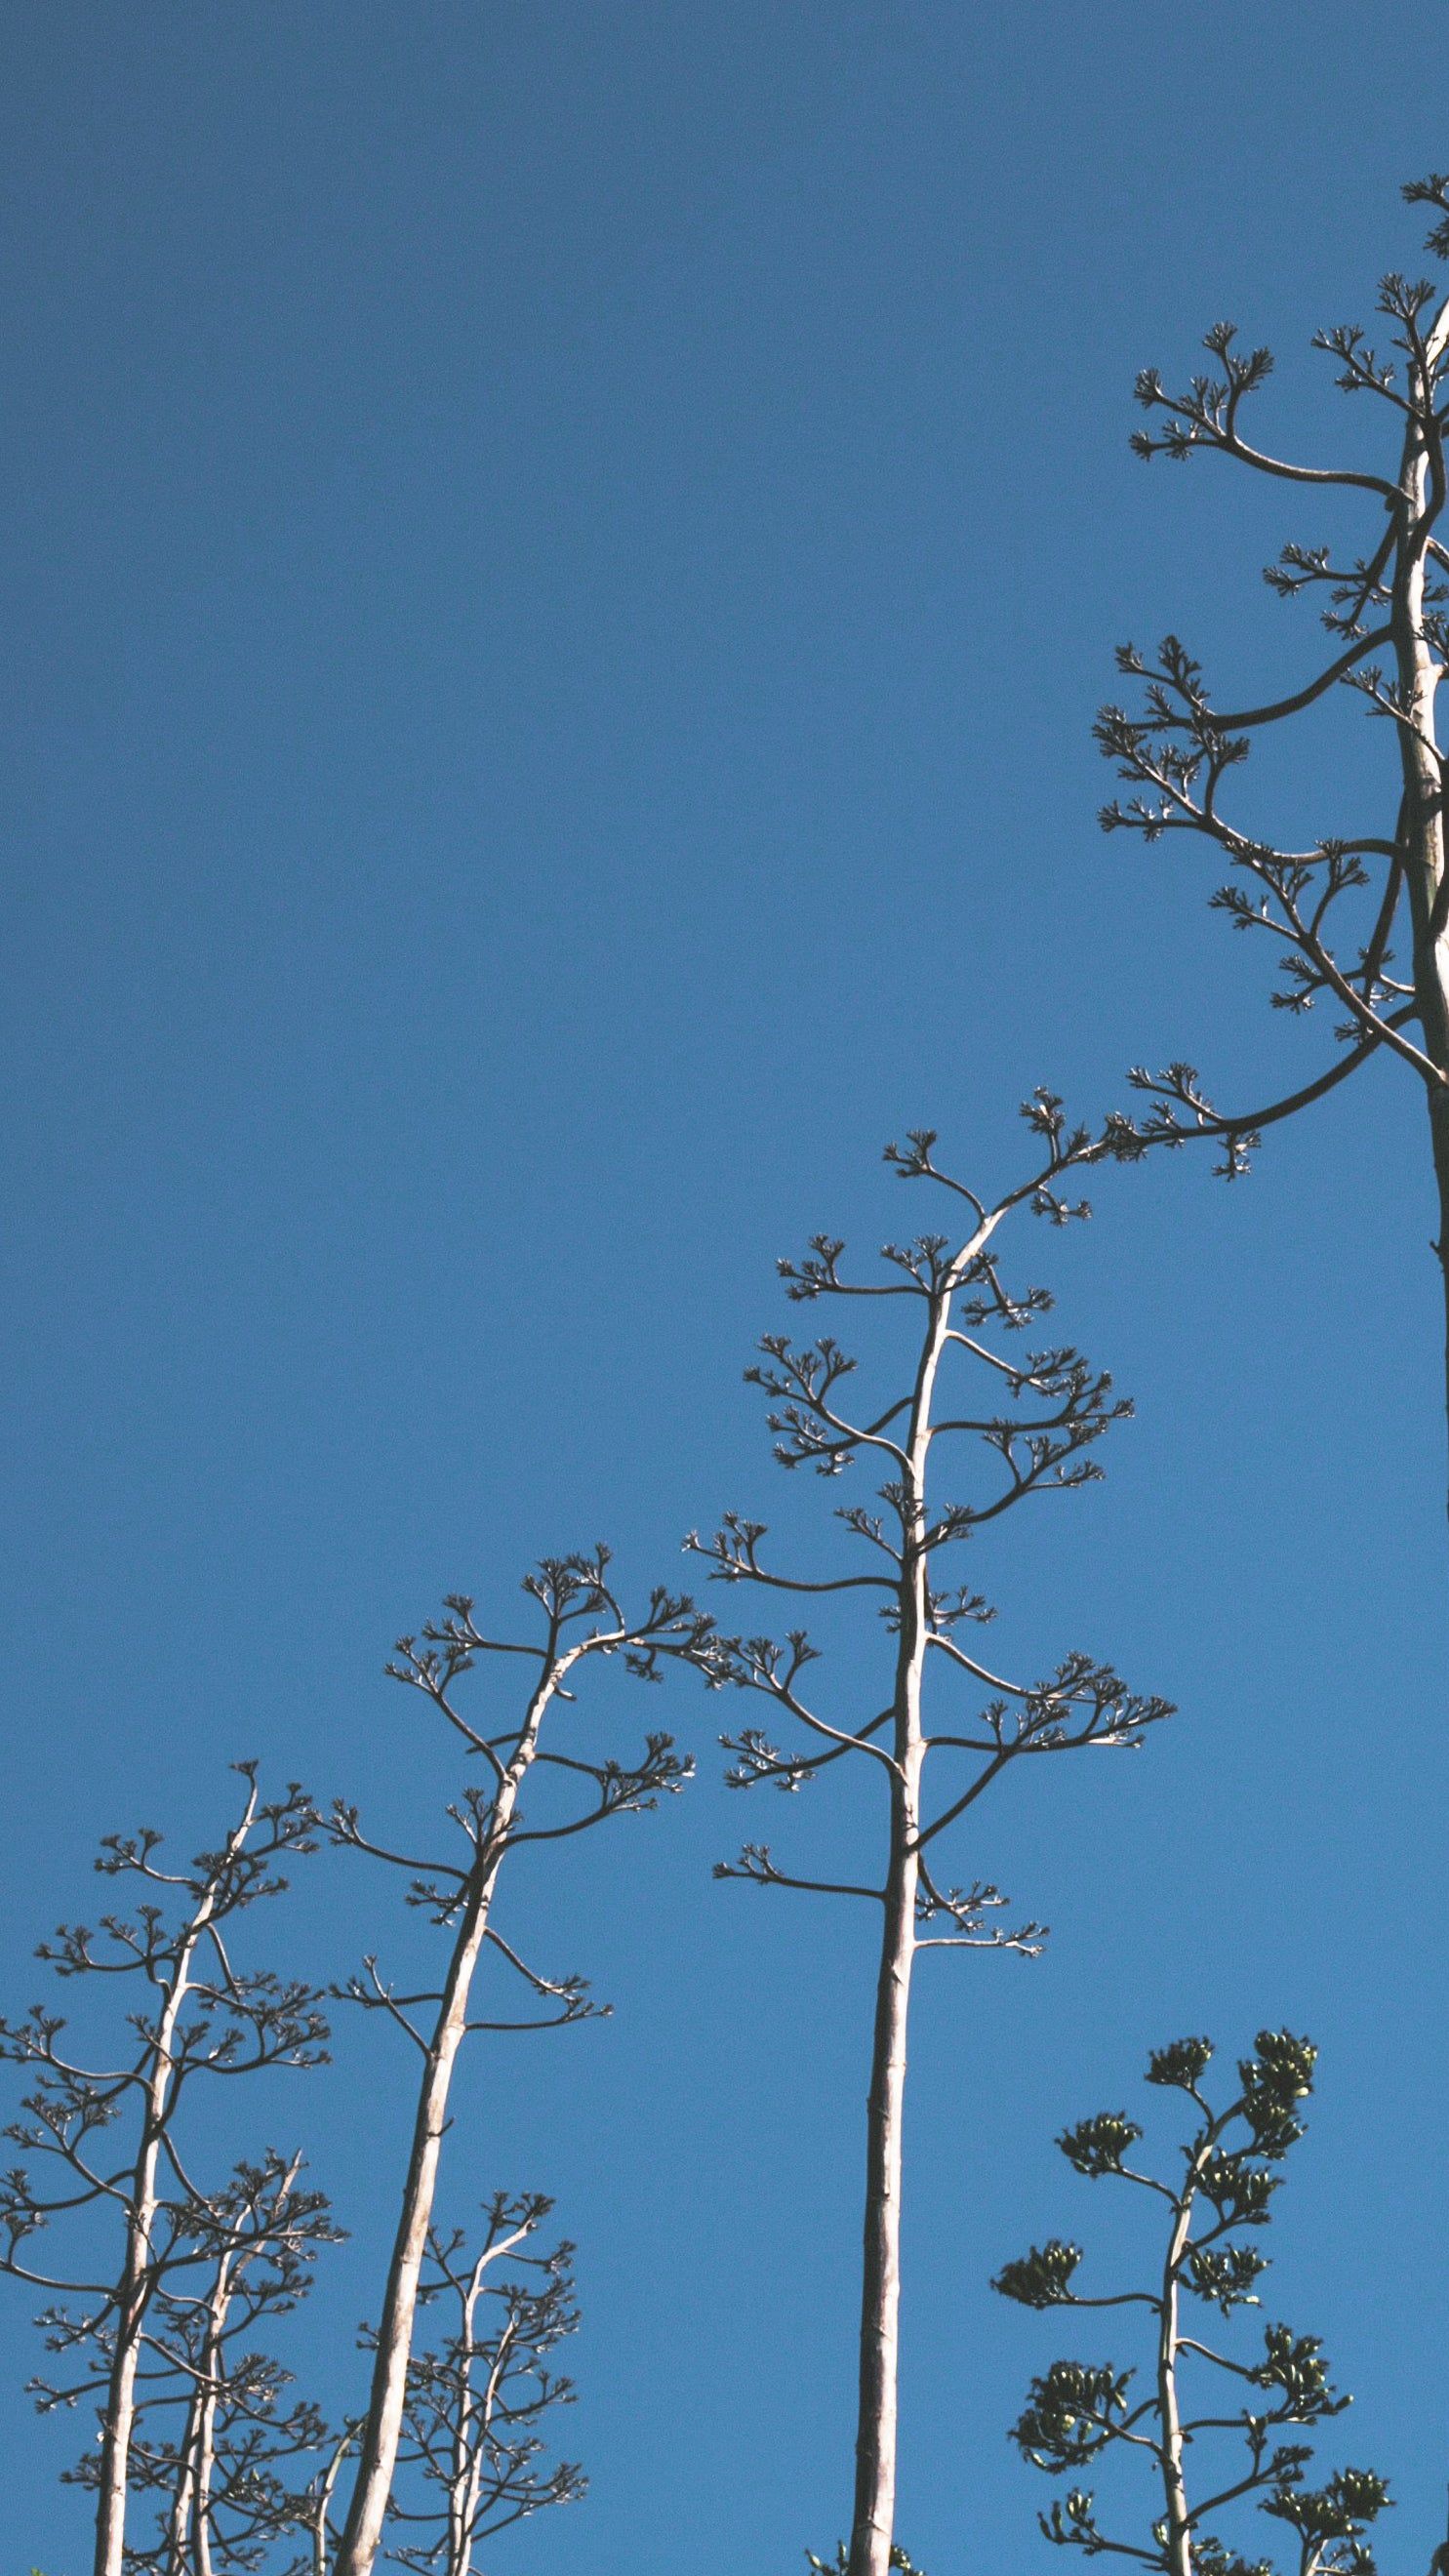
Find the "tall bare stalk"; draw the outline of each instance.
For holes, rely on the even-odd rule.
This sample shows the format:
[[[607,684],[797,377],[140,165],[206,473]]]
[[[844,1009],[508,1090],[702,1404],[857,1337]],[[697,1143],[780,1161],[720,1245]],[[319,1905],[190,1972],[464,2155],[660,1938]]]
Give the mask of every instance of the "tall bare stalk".
[[[866,1559],[861,1570],[815,1575],[780,1569],[765,1550],[766,1526],[729,1515],[711,1541],[691,1540],[718,1580],[800,1598],[855,1595],[881,1613],[891,1645],[885,1704],[867,1713],[823,1707],[804,1677],[820,1653],[807,1632],[708,1640],[703,1659],[712,1673],[763,1699],[794,1730],[794,1750],[753,1727],[725,1740],[735,1758],[730,1784],[796,1790],[843,1759],[877,1781],[883,1810],[879,1874],[864,1883],[779,1868],[766,1845],[751,1845],[718,1875],[852,1899],[877,1910],[880,1929],[868,2091],[855,2480],[848,2576],[888,2576],[895,2540],[903,2143],[911,1987],[921,1951],[965,1947],[1036,1952],[1042,1927],[997,1922],[1004,1899],[988,1880],[953,1886],[940,1872],[939,1841],[1013,1767],[1032,1755],[1138,1743],[1168,1705],[1132,1695],[1109,1666],[1075,1653],[1043,1681],[1011,1681],[967,1650],[962,1633],[991,1614],[978,1594],[945,1586],[944,1554],[1032,1496],[1072,1489],[1100,1472],[1087,1453],[1126,1408],[1074,1349],[1038,1349],[1014,1358],[995,1341],[1028,1327],[1051,1303],[1039,1288],[1015,1296],[1002,1281],[997,1236],[1019,1210],[1065,1222],[1088,1211],[1063,1199],[1060,1187],[1074,1170],[1135,1146],[1115,1122],[1099,1136],[1067,1129],[1059,1102],[1039,1093],[1026,1111],[1035,1144],[1028,1177],[990,1203],[937,1166],[927,1130],[886,1154],[902,1179],[926,1183],[951,1207],[958,1229],[885,1248],[886,1276],[859,1282],[842,1271],[843,1244],[818,1237],[804,1261],[779,1265],[792,1300],[903,1300],[912,1323],[905,1366],[871,1402],[852,1403],[845,1385],[856,1364],[828,1333],[804,1349],[771,1334],[749,1376],[771,1401],[778,1461],[833,1477],[860,1459],[883,1471],[878,1510],[855,1504],[837,1515]],[[937,1450],[967,1439],[986,1470],[974,1499],[940,1499]],[[927,1730],[928,1671],[984,1700],[972,1717]],[[949,1776],[932,1799],[927,1785],[938,1769]]]
[[[465,1786],[446,1811],[462,1841],[457,1857],[415,1860],[363,1834],[355,1807],[338,1805],[331,1824],[335,1841],[402,1870],[411,1882],[408,1900],[427,1911],[449,1944],[439,1985],[400,1996],[382,1980],[372,1957],[344,1991],[358,2004],[391,2017],[416,2048],[420,2063],[407,2164],[379,2319],[369,2400],[357,2439],[356,2467],[336,2561],[336,2576],[368,2576],[382,2541],[403,2427],[423,2263],[433,2226],[441,2150],[459,2052],[469,2031],[540,2028],[578,2020],[590,2010],[582,1979],[550,1979],[527,1965],[492,1921],[499,1878],[506,1857],[521,1846],[559,1842],[680,1788],[690,1769],[665,1734],[651,1735],[634,1765],[544,1744],[545,1723],[574,1701],[583,1669],[619,1655],[638,1676],[653,1680],[663,1657],[702,1653],[710,1627],[684,1599],[656,1590],[639,1618],[625,1614],[608,1580],[606,1550],[545,1562],[523,1585],[539,1613],[539,1637],[521,1642],[484,1634],[474,1622],[471,1599],[452,1597],[442,1622],[399,1642],[391,1675],[426,1696],[485,1774],[482,1784]],[[519,1659],[533,1670],[513,1713],[475,1723],[459,1707],[456,1685],[477,1663]],[[539,2009],[510,2018],[478,2014],[474,1982],[487,1955],[517,1975]],[[585,1794],[586,1803],[526,1824],[520,1799],[530,1779]]]
[[[411,2362],[402,2451],[403,2491],[392,2500],[396,2528],[390,2555],[414,2576],[479,2576],[477,2550],[496,2534],[538,2511],[581,2499],[588,2484],[576,2462],[547,2463],[542,2428],[555,2409],[573,2401],[572,2383],[551,2369],[551,2355],[578,2324],[568,2243],[540,2256],[526,2251],[552,2204],[540,2194],[512,2200],[499,2193],[487,2207],[481,2241],[460,2230],[431,2238],[422,2297],[442,2326]]]
[[[131,2487],[160,2498],[155,2541],[128,2539],[126,2563],[133,2576],[240,2576],[263,2565],[274,2542],[294,2540],[307,2525],[306,2499],[298,2483],[331,2438],[314,2404],[291,2395],[290,2373],[255,2341],[263,2322],[288,2315],[307,2293],[317,2250],[338,2240],[324,2194],[299,2186],[301,2158],[268,2154],[259,2166],[243,2165],[219,2192],[194,2195],[170,2212],[172,2254],[144,2325],[131,2459]]]
[[[1141,457],[1216,454],[1257,474],[1327,495],[1361,496],[1370,517],[1361,553],[1343,557],[1329,545],[1289,543],[1264,577],[1282,597],[1314,596],[1332,644],[1308,676],[1267,703],[1224,711],[1212,705],[1200,666],[1173,635],[1152,655],[1120,648],[1118,668],[1142,685],[1138,710],[1102,709],[1098,742],[1134,792],[1103,809],[1104,828],[1134,830],[1149,841],[1184,832],[1213,843],[1233,873],[1211,898],[1238,929],[1265,934],[1279,954],[1282,979],[1273,1004],[1301,1014],[1323,999],[1338,1013],[1336,1058],[1284,1096],[1242,1111],[1216,1107],[1187,1062],[1130,1077],[1150,1099],[1143,1139],[1178,1144],[1197,1134],[1219,1139],[1228,1176],[1241,1172],[1263,1129],[1315,1103],[1380,1054],[1408,1068],[1425,1098],[1439,1215],[1437,1255],[1444,1286],[1446,1391],[1449,1397],[1449,888],[1445,828],[1446,753],[1438,732],[1437,695],[1449,651],[1449,559],[1444,516],[1449,483],[1449,299],[1429,281],[1383,278],[1377,303],[1398,356],[1383,359],[1356,325],[1318,332],[1313,343],[1339,363],[1338,386],[1386,407],[1397,452],[1368,468],[1301,465],[1262,448],[1244,434],[1244,407],[1273,369],[1268,349],[1239,350],[1233,325],[1217,325],[1204,340],[1216,370],[1169,394],[1154,368],[1139,376],[1136,393],[1152,424],[1132,440]],[[1261,729],[1285,723],[1342,688],[1358,692],[1393,737],[1392,779],[1380,820],[1292,848],[1265,837],[1233,807],[1232,781]],[[1449,174],[1436,173],[1402,192],[1438,212],[1428,247],[1449,258]]]
[[[181,2111],[198,2078],[318,2063],[326,2031],[309,1987],[233,1964],[230,1925],[250,1905],[285,1888],[274,1863],[314,1848],[317,1815],[296,1786],[280,1802],[261,1801],[254,1764],[242,1764],[243,1806],[221,1846],[174,1870],[163,1866],[156,1831],[105,1838],[96,1866],[106,1877],[138,1879],[145,1891],[133,1918],[107,1912],[97,1930],[66,1924],[38,1954],[64,1979],[97,1977],[138,1983],[142,1994],[129,2018],[130,2058],[93,2070],[70,2056],[65,2019],[37,2005],[19,2024],[0,2023],[0,2053],[33,2076],[33,2088],[8,2133],[23,2155],[0,2188],[1,2269],[63,2301],[80,2297],[86,2304],[52,2306],[43,2316],[52,2350],[78,2357],[80,2378],[37,2390],[41,2405],[70,2404],[83,2392],[99,2398],[100,2445],[87,2480],[97,2491],[94,2576],[122,2576],[138,2368],[150,2307],[178,2264],[192,2259],[173,2203],[194,2196],[179,2144]],[[56,2221],[73,2231],[88,2215],[95,2227],[82,2246],[80,2277],[59,2275],[41,2266],[41,2234]],[[106,2231],[119,2230],[119,2261],[108,2270]],[[125,2143],[120,2155],[106,2152],[115,2127]]]

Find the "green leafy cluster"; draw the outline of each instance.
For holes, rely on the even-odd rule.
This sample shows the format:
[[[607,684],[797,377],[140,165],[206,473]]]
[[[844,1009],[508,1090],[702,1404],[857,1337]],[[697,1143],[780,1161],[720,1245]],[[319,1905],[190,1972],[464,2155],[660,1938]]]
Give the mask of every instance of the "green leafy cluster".
[[[1290,2033],[1259,2032],[1256,2058],[1240,2060],[1238,2070],[1242,2093],[1243,2112],[1259,2154],[1276,2159],[1300,2140],[1305,2131],[1295,2115],[1296,2105],[1310,2094],[1318,2050],[1310,2043]]]
[[[1063,2132],[1056,2143],[1077,2172],[1090,2179],[1122,2173],[1124,2155],[1143,2135],[1141,2128],[1121,2113],[1101,2113],[1081,2122],[1076,2127]]]
[[[1171,2042],[1150,2054],[1145,2079],[1155,2086],[1176,2088],[1194,2094],[1213,2057],[1213,2044],[1204,2037],[1190,2037]]]
[[[1133,2372],[1118,2373],[1109,2365],[1090,2365],[1060,2359],[1052,2363],[1046,2374],[1031,2383],[1028,2405],[1012,2430],[1012,2437],[1034,2465],[1057,2472],[1085,2465],[1111,2440],[1127,2410],[1127,2391]]]
[[[1392,2502],[1385,2482],[1372,2472],[1346,2468],[1333,2476],[1321,2490],[1287,2486],[1264,2504],[1263,2511],[1290,2525],[1298,2534],[1313,2562],[1332,2576],[1372,2576],[1374,2560],[1361,2535]]]
[[[1231,2246],[1214,2248],[1196,2245],[1188,2252],[1187,2283],[1199,2298],[1217,2306],[1226,2316],[1237,2305],[1257,2304],[1253,2286],[1267,2268],[1269,2258],[1248,2246]]]
[[[1250,2374],[1254,2385],[1282,2392],[1290,2412],[1290,2421],[1313,2422],[1344,2411],[1352,2400],[1337,2396],[1330,2387],[1318,2337],[1295,2338],[1284,2325],[1271,2325],[1265,2328],[1265,2358]]]
[[[1043,2248],[1032,2247],[1026,2256],[1007,2263],[991,2285],[998,2293],[1035,2310],[1074,2303],[1070,2280],[1082,2258],[1080,2247],[1052,2239]]]
[[[1221,2226],[1267,2225],[1270,2213],[1270,2203],[1281,2179],[1274,2175],[1247,2150],[1221,2151],[1214,2148],[1204,2153],[1199,2170],[1199,2187],[1204,2197],[1214,2205]]]

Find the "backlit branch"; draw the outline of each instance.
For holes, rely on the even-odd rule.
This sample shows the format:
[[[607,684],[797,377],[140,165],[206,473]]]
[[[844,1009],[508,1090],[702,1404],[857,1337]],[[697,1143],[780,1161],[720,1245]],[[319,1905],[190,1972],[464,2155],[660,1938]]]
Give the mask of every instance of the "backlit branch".
[[[1315,603],[1332,643],[1301,680],[1262,703],[1225,712],[1213,706],[1198,661],[1170,634],[1154,656],[1122,646],[1117,667],[1134,684],[1135,704],[1101,709],[1096,739],[1125,787],[1101,812],[1104,829],[1132,831],[1148,843],[1187,833],[1220,851],[1232,873],[1209,897],[1235,929],[1269,939],[1280,964],[1271,1004],[1300,1017],[1329,1000],[1338,1055],[1254,1110],[1221,1110],[1186,1060],[1129,1076],[1148,1104],[1137,1131],[1144,1149],[1211,1136],[1225,1149],[1216,1168],[1229,1179],[1242,1174],[1265,1130],[1323,1101],[1378,1056],[1404,1064],[1427,1099],[1446,1325],[1445,1386],[1449,1397],[1449,848],[1446,844],[1446,758],[1437,706],[1449,654],[1449,553],[1442,534],[1449,479],[1449,301],[1441,284],[1391,271],[1379,284],[1383,345],[1352,323],[1316,333],[1344,394],[1369,398],[1391,441],[1378,470],[1300,465],[1250,442],[1242,420],[1272,371],[1267,350],[1243,350],[1231,325],[1218,325],[1205,339],[1214,366],[1174,393],[1154,369],[1140,375],[1135,393],[1148,421],[1131,442],[1140,456],[1185,458],[1203,451],[1305,488],[1321,485],[1369,499],[1371,523],[1355,549],[1292,539],[1264,575],[1278,597]],[[1384,816],[1296,849],[1264,836],[1237,810],[1240,773],[1260,732],[1331,704],[1347,690],[1362,698],[1392,757]],[[1437,259],[1449,253],[1442,173],[1405,188],[1406,200],[1434,212],[1427,246]]]
[[[1136,1160],[1147,1148],[1131,1121],[1114,1116],[1096,1131],[1071,1124],[1057,1096],[1042,1090],[1025,1107],[1030,1144],[1023,1176],[993,1199],[940,1165],[934,1131],[919,1128],[885,1154],[899,1180],[929,1189],[950,1225],[883,1245],[880,1275],[857,1276],[838,1237],[817,1234],[803,1257],[777,1265],[790,1301],[874,1297],[878,1339],[859,1360],[830,1332],[805,1345],[771,1332],[746,1379],[765,1396],[777,1463],[837,1478],[877,1461],[875,1493],[833,1513],[842,1563],[797,1569],[772,1543],[765,1521],[727,1512],[711,1536],[687,1539],[716,1582],[850,1610],[852,1595],[868,1595],[879,1621],[845,1656],[842,1683],[819,1640],[799,1624],[780,1635],[711,1632],[692,1657],[707,1681],[765,1701],[769,1719],[725,1733],[728,1786],[796,1792],[825,1777],[877,1783],[879,1854],[864,1873],[783,1862],[758,1841],[716,1867],[716,1877],[877,1906],[883,1930],[873,2018],[854,2514],[846,2576],[882,2576],[904,2564],[893,2535],[901,2128],[911,1974],[918,1951],[995,1950],[1035,1957],[1045,1936],[1037,1921],[1011,1923],[999,1888],[982,1876],[955,1883],[936,1867],[936,1847],[1021,1754],[1137,1743],[1168,1705],[1132,1695],[1109,1668],[1082,1654],[1065,1659],[1050,1682],[999,1689],[956,1636],[993,1615],[980,1593],[941,1578],[948,1550],[981,1538],[1026,1497],[1072,1489],[1097,1477],[1096,1444],[1131,1408],[1073,1347],[1012,1347],[1052,1306],[1044,1287],[1014,1283],[1000,1245],[1004,1228],[1026,1213],[1060,1226],[1088,1215],[1077,1176],[1103,1160]],[[927,1668],[988,1687],[981,1716],[945,1734],[926,1726]],[[865,1717],[851,1703],[882,1639],[890,1676]],[[945,1442],[953,1465],[949,1496],[937,1492]]]

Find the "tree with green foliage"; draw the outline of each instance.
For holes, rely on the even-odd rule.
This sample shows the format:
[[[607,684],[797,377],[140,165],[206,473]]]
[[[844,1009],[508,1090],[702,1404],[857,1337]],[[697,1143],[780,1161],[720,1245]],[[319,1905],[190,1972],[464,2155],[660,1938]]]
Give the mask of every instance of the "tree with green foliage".
[[[1222,2517],[1249,2503],[1291,2532],[1291,2576],[1375,2576],[1367,2533],[1391,2500],[1384,2480],[1372,2471],[1345,2465],[1315,2487],[1306,2483],[1314,2446],[1296,2437],[1341,2415],[1351,2401],[1333,2390],[1319,2340],[1276,2322],[1262,2325],[1257,2348],[1231,2349],[1240,2312],[1258,2307],[1257,2285],[1270,2261],[1254,2240],[1270,2222],[1286,2156],[1304,2133],[1298,2107],[1311,2091],[1316,2050],[1292,2033],[1263,2031],[1237,2070],[1237,2085],[1216,2108],[1204,2087],[1214,2051],[1205,2038],[1182,2039],[1152,2053],[1145,2076],[1149,2085],[1181,2094],[1190,2108],[1179,2171],[1166,2176],[1133,2159],[1143,2128],[1123,2112],[1099,2113],[1064,2131],[1057,2144],[1078,2176],[1123,2182],[1155,2204],[1161,2233],[1142,2285],[1094,2293],[1076,2287],[1082,2250],[1056,2238],[1005,2265],[991,2286],[1031,2310],[1117,2311],[1139,2331],[1140,2365],[1058,2358],[1036,2379],[1010,2437],[1033,2467],[1073,2482],[1038,2519],[1047,2541],[1091,2555],[1118,2554],[1164,2576],[1275,2576],[1271,2560],[1244,2556],[1220,2527]],[[1152,2501],[1104,2517],[1081,2471],[1128,2460],[1146,2472]]]

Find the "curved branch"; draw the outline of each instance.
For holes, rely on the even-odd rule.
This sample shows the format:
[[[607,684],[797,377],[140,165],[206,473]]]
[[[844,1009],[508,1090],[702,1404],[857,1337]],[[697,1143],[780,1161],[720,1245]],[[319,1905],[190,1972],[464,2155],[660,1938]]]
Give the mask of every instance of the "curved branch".
[[[1302,710],[1328,691],[1367,652],[1392,641],[1392,627],[1385,626],[1355,641],[1317,678],[1301,690],[1279,701],[1246,711],[1220,714],[1215,710],[1206,711],[1206,722],[1215,730],[1231,731],[1267,724]]]

